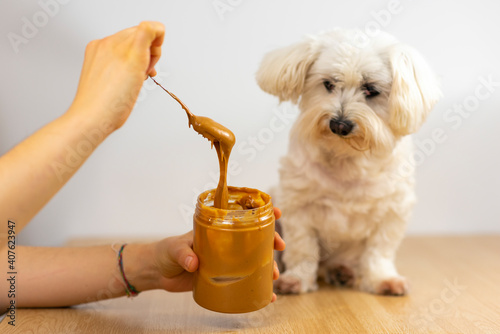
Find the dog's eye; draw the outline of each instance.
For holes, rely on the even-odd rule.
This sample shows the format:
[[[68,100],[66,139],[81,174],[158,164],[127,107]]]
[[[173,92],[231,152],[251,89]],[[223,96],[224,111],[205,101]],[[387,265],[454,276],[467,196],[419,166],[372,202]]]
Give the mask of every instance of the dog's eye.
[[[367,98],[372,98],[380,94],[380,92],[376,90],[374,86],[370,85],[365,85],[363,88],[363,92]]]
[[[328,92],[330,92],[330,93],[334,90],[335,86],[335,85],[328,80],[324,80],[323,83]]]

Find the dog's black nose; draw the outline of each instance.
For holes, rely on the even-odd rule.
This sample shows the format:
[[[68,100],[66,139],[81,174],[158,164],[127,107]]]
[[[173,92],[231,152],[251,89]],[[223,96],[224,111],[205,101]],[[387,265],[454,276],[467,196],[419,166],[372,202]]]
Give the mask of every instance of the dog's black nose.
[[[330,122],[330,128],[332,132],[340,136],[347,136],[352,130],[354,126],[354,125],[351,121],[340,118],[341,119],[331,119]]]

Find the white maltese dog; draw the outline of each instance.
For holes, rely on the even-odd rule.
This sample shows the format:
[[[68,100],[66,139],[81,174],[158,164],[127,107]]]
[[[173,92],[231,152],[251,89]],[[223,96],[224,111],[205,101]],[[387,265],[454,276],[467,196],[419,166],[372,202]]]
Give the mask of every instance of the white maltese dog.
[[[286,270],[275,283],[275,289],[282,293],[298,293],[317,290],[317,276],[322,276],[329,283],[355,287],[363,291],[388,295],[405,295],[409,289],[406,279],[398,274],[394,263],[396,251],[402,239],[415,201],[411,134],[417,131],[440,96],[440,91],[435,76],[423,59],[414,49],[399,43],[391,36],[381,33],[374,38],[368,38],[360,31],[339,29],[312,37],[294,45],[273,51],[265,56],[257,73],[257,80],[262,90],[279,97],[280,101],[289,100],[298,104],[301,111],[291,131],[288,155],[281,159],[280,184],[274,200],[283,211],[282,226],[287,246],[283,259]]]

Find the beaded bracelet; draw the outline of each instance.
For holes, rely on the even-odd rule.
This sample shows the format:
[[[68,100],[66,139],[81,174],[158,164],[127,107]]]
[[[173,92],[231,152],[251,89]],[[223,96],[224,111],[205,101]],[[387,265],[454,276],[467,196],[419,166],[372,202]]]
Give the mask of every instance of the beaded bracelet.
[[[118,253],[118,263],[120,270],[121,275],[125,284],[125,291],[128,297],[132,297],[136,296],[140,293],[139,292],[134,286],[130,284],[125,275],[123,267],[123,257],[122,255],[124,247],[128,244],[124,243],[121,247]]]

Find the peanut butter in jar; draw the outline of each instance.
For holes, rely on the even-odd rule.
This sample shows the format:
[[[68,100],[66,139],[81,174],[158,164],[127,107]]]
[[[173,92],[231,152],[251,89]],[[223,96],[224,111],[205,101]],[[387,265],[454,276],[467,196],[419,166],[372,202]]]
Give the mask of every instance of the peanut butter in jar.
[[[206,191],[199,196],[193,221],[194,229],[194,243],[193,248],[199,259],[199,270],[194,274],[193,294],[194,300],[201,306],[209,310],[226,313],[241,313],[255,311],[264,307],[271,302],[273,291],[273,255],[275,227],[274,212],[270,196],[255,189],[245,188],[228,187],[228,209],[222,209],[214,208],[215,190]]]

